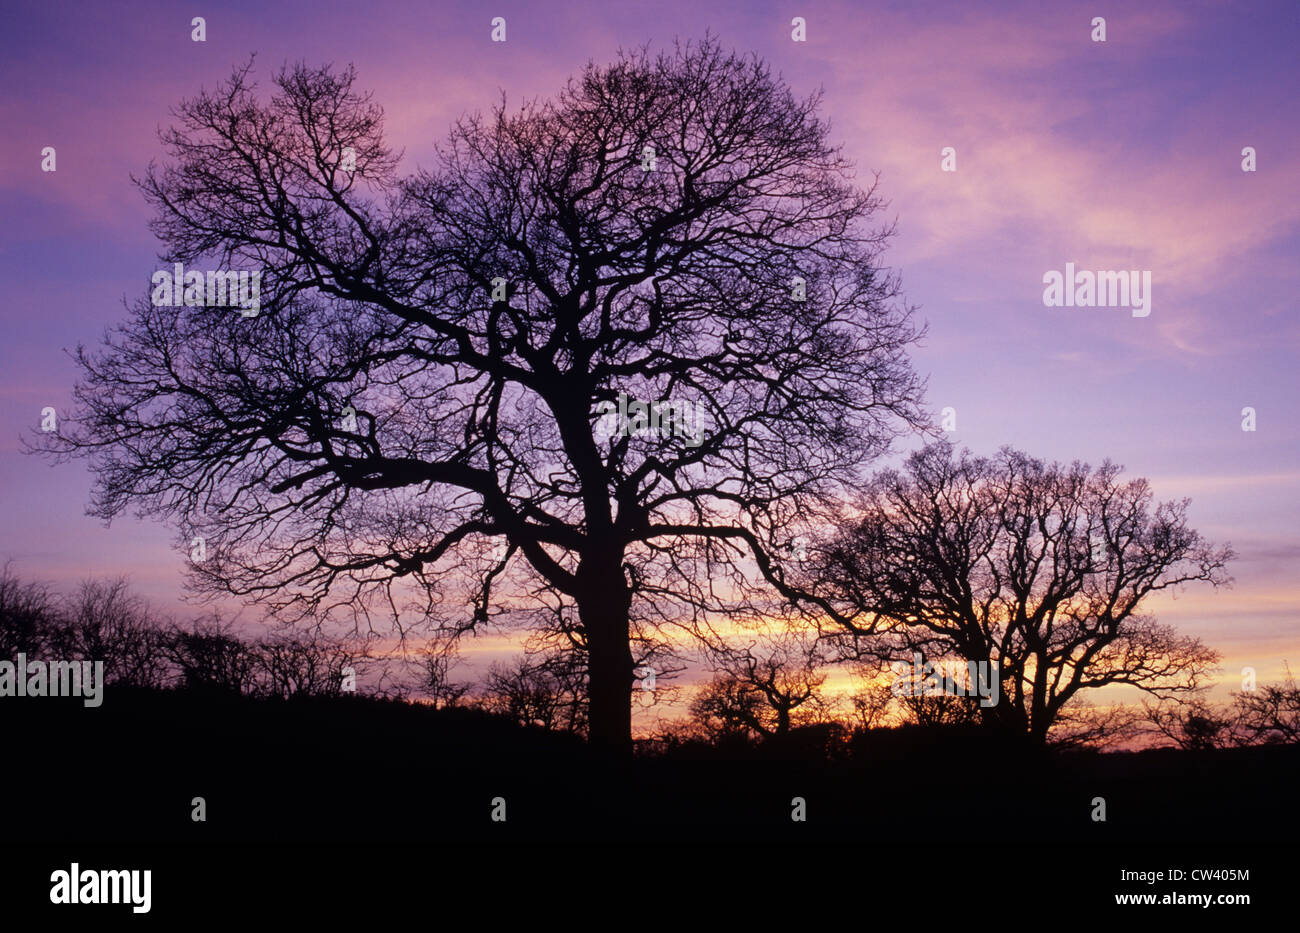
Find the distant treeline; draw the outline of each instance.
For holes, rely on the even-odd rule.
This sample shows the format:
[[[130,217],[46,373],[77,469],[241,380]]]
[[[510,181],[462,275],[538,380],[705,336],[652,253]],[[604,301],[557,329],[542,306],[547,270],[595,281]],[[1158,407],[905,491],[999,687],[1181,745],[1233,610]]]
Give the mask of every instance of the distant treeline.
[[[530,651],[508,663],[494,663],[480,679],[470,682],[454,680],[455,653],[430,649],[421,654],[416,678],[385,678],[387,659],[374,657],[363,642],[296,630],[246,638],[216,614],[185,625],[157,612],[122,579],[84,581],[69,595],[60,595],[44,584],[22,580],[7,564],[0,573],[0,659],[102,660],[106,685],[276,698],[340,696],[360,691],[446,708],[474,708],[525,726],[585,737],[587,729],[587,672],[581,651]],[[903,728],[966,734],[979,731],[978,696],[894,696],[887,684],[871,684],[849,696],[831,697],[822,692],[827,675],[815,652],[788,643],[767,654],[740,653],[732,657],[690,695],[686,717],[663,723],[637,743],[643,751],[782,749],[815,758],[845,755],[865,734]],[[1300,741],[1300,689],[1288,670],[1287,680],[1234,694],[1230,704],[1214,706],[1198,698],[1172,703],[1091,711],[1085,729],[1061,732],[1056,746],[1098,748],[1135,739],[1192,750],[1251,745],[1290,744]]]

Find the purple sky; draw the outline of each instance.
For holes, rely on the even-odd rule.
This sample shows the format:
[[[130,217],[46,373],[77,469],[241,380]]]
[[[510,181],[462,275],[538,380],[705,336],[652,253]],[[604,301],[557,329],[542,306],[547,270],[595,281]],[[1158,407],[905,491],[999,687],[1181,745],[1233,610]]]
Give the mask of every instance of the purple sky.
[[[1300,590],[1300,426],[1296,414],[1300,191],[1296,48],[1300,48],[1300,6],[1293,2],[1065,3],[761,3],[748,2],[534,3],[8,3],[0,13],[2,97],[0,273],[9,289],[0,355],[0,557],[15,558],[19,572],[65,586],[88,574],[129,573],[140,591],[164,607],[180,595],[181,562],[169,529],[124,517],[108,529],[84,515],[91,479],[80,464],[56,467],[17,452],[44,405],[63,410],[76,374],[63,349],[95,340],[157,267],[146,206],[127,178],[161,153],[155,134],[179,99],[216,84],[254,50],[262,79],[285,61],[353,63],[386,112],[389,138],[413,166],[428,163],[432,146],[459,113],[490,106],[502,87],[512,98],[549,94],[589,59],[608,61],[620,46],[715,34],[728,46],[762,54],[802,95],[824,86],[826,116],[865,178],[875,169],[900,231],[888,255],[931,333],[913,361],[930,380],[929,405],[957,409],[957,440],[984,454],[1007,442],[1046,459],[1114,460],[1151,480],[1158,498],[1191,497],[1193,527],[1239,551],[1230,590],[1195,589],[1149,607],[1225,652],[1224,685],[1236,685],[1243,664],[1276,679],[1284,659],[1300,662],[1296,597]],[[1153,309],[1145,319],[1117,309],[1044,308],[1042,276],[1069,262],[1084,270],[1151,270]],[[490,42],[490,19],[507,17],[507,42]],[[191,16],[206,17],[207,42],[191,42]],[[1107,42],[1091,42],[1092,17],[1106,16]],[[57,172],[39,170],[44,146],[57,148]],[[793,16],[807,19],[807,42],[790,41]],[[957,172],[940,171],[940,150],[956,148]],[[1257,149],[1258,172],[1240,170],[1245,145]],[[1258,431],[1240,430],[1245,405],[1257,410]]]

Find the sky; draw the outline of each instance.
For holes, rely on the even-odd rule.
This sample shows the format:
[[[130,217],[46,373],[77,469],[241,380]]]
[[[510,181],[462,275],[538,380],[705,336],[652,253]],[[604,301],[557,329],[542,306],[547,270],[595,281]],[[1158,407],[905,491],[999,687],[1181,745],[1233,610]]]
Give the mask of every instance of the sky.
[[[286,62],[351,64],[386,112],[387,135],[410,169],[427,164],[452,119],[497,100],[550,95],[589,60],[608,61],[623,47],[716,35],[723,45],[763,56],[800,95],[824,90],[823,114],[865,181],[875,172],[898,232],[886,256],[929,331],[911,359],[928,381],[928,407],[953,409],[955,441],[986,455],[1006,443],[1050,460],[1114,461],[1151,482],[1158,499],[1191,497],[1191,526],[1238,552],[1229,589],[1198,588],[1153,600],[1147,608],[1225,654],[1220,690],[1238,685],[1241,667],[1254,666],[1261,681],[1278,679],[1287,660],[1300,668],[1300,418],[1296,418],[1300,233],[1299,6],[1293,2],[1001,3],[644,2],[488,3],[7,3],[0,12],[0,275],[9,287],[0,352],[0,553],[21,574],[67,588],[86,575],[129,575],[137,590],[165,609],[181,600],[182,560],[171,529],[125,515],[108,527],[84,515],[92,480],[82,463],[57,466],[20,453],[20,437],[38,426],[43,407],[65,408],[77,373],[66,351],[97,340],[158,268],[147,205],[129,180],[162,154],[156,135],[178,102],[220,82],[253,52],[262,79]],[[1045,307],[1044,274],[1076,269],[1151,272],[1149,315],[1118,308]],[[495,16],[506,17],[506,42],[490,40]],[[206,42],[192,41],[193,16],[205,17]],[[42,149],[56,147],[56,171],[42,171]],[[806,42],[791,38],[795,16],[806,22]],[[1255,171],[1243,171],[1243,148],[1254,148]],[[943,171],[943,148],[955,150],[955,171]],[[1255,431],[1241,429],[1246,407],[1255,409]],[[1105,42],[1094,41],[1096,16],[1105,17]]]

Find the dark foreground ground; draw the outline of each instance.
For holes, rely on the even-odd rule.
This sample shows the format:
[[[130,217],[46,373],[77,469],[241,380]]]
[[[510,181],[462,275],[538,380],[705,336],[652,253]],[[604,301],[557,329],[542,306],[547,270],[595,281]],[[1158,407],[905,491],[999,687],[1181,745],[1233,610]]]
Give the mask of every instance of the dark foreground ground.
[[[282,702],[118,690],[93,711],[76,700],[8,700],[1,708],[4,853],[13,864],[4,879],[30,901],[31,891],[48,894],[50,871],[79,858],[82,864],[150,864],[160,869],[155,903],[178,909],[221,877],[240,877],[267,895],[301,874],[323,891],[337,873],[376,871],[388,882],[422,863],[483,862],[501,880],[521,871],[535,879],[568,857],[586,878],[594,848],[609,846],[632,864],[736,862],[773,879],[827,871],[860,880],[902,863],[923,864],[928,891],[937,875],[963,885],[996,877],[1004,893],[1051,883],[1064,905],[1081,896],[1103,902],[1115,892],[1168,889],[1119,883],[1121,869],[1254,867],[1250,884],[1220,884],[1222,890],[1257,890],[1293,877],[1277,860],[1300,840],[1300,747],[1055,756],[1031,752],[982,735],[895,730],[870,735],[839,761],[810,760],[806,747],[722,755],[691,752],[610,766],[567,737],[519,728],[472,711],[430,709],[362,698]],[[192,820],[194,797],[206,802],[206,821]],[[1105,799],[1106,821],[1093,820],[1097,797]],[[807,819],[791,819],[800,797]],[[880,896],[911,891],[887,884]]]

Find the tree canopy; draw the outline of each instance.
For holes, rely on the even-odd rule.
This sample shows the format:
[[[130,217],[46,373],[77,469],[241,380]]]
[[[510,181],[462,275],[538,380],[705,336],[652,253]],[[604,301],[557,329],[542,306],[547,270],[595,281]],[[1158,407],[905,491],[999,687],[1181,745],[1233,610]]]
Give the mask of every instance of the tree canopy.
[[[634,643],[666,625],[693,627],[713,612],[741,611],[758,592],[792,594],[781,559],[797,530],[862,480],[862,470],[901,432],[922,426],[921,386],[904,353],[920,333],[879,255],[892,229],[873,220],[881,206],[873,183],[863,190],[817,114],[818,96],[800,100],[763,62],[704,41],[663,53],[625,52],[611,65],[590,64],[556,96],[460,118],[431,166],[407,173],[383,139],[383,111],[357,87],[353,70],[299,65],[280,71],[269,96],[259,92],[249,63],[222,86],[182,103],[162,139],[167,158],[140,179],[167,262],[260,274],[256,314],[212,303],[137,301],[99,349],[80,348],[76,411],[39,444],[57,456],[87,455],[97,476],[92,510],[107,519],[130,509],[176,522],[184,545],[204,539],[190,576],[195,588],[261,600],[283,613],[382,607],[401,625],[413,617],[462,633],[509,611],[568,632],[589,663],[592,740],[628,748]]]

